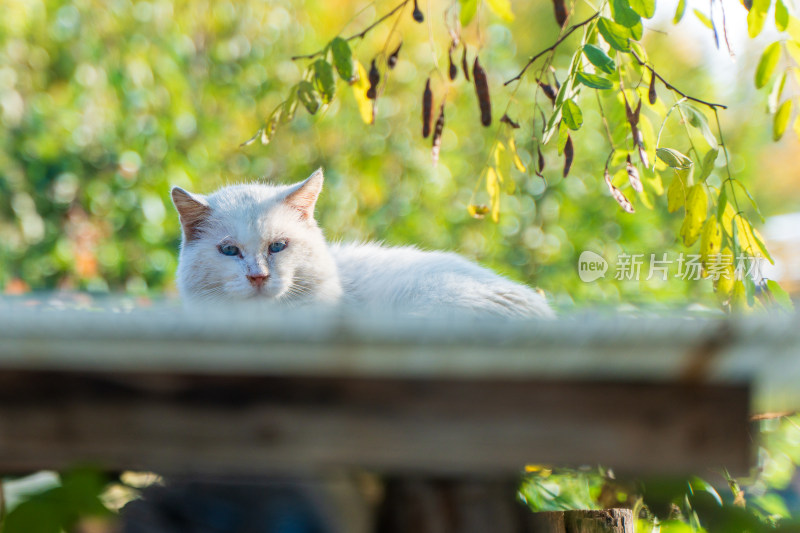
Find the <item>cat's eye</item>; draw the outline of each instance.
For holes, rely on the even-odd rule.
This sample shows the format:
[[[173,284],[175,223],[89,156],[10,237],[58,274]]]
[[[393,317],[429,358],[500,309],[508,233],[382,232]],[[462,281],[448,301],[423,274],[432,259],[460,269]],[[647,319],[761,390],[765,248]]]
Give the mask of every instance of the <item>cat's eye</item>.
[[[218,249],[221,254],[228,256],[236,256],[240,255],[240,249],[233,245],[229,244],[219,245]]]
[[[283,241],[277,241],[272,243],[271,243],[268,248],[270,253],[277,253],[285,249],[287,245],[287,243]]]

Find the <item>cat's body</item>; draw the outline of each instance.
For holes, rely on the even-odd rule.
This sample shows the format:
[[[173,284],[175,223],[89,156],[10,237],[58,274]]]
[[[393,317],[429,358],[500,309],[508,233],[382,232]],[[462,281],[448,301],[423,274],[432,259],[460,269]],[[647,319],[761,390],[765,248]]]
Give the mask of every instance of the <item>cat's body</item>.
[[[314,206],[322,186],[322,172],[318,171],[305,181],[291,186],[275,186],[258,184],[227,187],[207,197],[191,194],[176,187],[171,193],[180,215],[184,236],[177,275],[177,283],[182,296],[186,301],[219,300],[273,300],[278,302],[338,304],[392,310],[423,315],[486,313],[510,317],[553,316],[542,294],[515,283],[452,253],[422,251],[412,247],[388,247],[373,243],[328,245],[313,217]]]

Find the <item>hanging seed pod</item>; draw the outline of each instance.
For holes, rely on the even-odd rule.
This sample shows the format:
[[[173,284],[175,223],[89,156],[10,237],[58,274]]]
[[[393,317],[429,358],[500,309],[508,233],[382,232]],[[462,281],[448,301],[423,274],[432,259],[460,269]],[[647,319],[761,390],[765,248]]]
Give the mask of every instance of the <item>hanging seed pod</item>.
[[[538,171],[539,173],[543,172],[543,171],[545,167],[545,160],[542,153],[540,144],[537,143],[538,159]]]
[[[397,63],[398,55],[403,43],[402,44],[402,40],[399,45],[397,47],[389,56],[387,60],[387,64],[390,69],[393,69]]]
[[[632,204],[618,188],[613,185],[607,166],[604,171],[604,179],[610,191],[612,196],[624,211],[633,214],[635,210]]]
[[[651,80],[648,93],[648,98],[651,105],[655,104],[657,99],[656,86],[656,77],[653,72],[651,75]]]
[[[368,78],[370,85],[366,93],[367,98],[374,100],[376,99],[377,95],[376,89],[380,81],[380,74],[377,68],[376,63],[374,58],[371,63],[370,72],[369,70]]]
[[[453,60],[452,54],[453,52],[454,46],[451,45],[451,47],[448,53],[449,57],[449,78],[452,82],[457,77],[458,69]]]
[[[507,124],[511,127],[515,129],[517,129],[520,127],[519,123],[518,123],[512,119],[506,114],[504,114],[500,121]]]
[[[441,139],[445,120],[444,113],[444,103],[441,103],[440,112],[435,125],[432,143],[432,162],[435,167],[438,163],[441,144]]]
[[[631,158],[629,153],[627,157],[626,168],[629,179],[630,184],[635,191],[640,193],[643,192],[643,187],[641,179],[638,170],[632,163]]]
[[[426,85],[423,93],[422,112],[423,127],[422,132],[423,138],[427,138],[430,134],[432,115],[432,92],[430,86],[430,78],[427,78]]]
[[[417,0],[414,0],[414,10],[412,14],[413,18],[416,22],[421,23],[424,21],[424,16],[421,10],[419,9]]]
[[[467,82],[471,82],[470,78],[467,59],[467,53],[466,44],[464,44],[461,62],[462,64],[462,70],[464,73],[465,78]]]
[[[566,143],[563,152],[565,160],[564,162],[563,177],[566,178],[570,171],[573,162],[574,156],[574,149],[572,141],[570,136],[568,134]]]
[[[487,76],[485,71],[479,63],[477,55],[473,65],[473,77],[480,108],[481,116],[481,124],[488,127],[491,123],[491,106]]]
[[[540,81],[539,85],[546,97],[554,104],[557,96],[557,92],[551,85],[544,83]]]
[[[554,9],[555,17],[557,23],[559,27],[563,27],[567,20],[567,11],[565,3],[565,0],[553,0]]]

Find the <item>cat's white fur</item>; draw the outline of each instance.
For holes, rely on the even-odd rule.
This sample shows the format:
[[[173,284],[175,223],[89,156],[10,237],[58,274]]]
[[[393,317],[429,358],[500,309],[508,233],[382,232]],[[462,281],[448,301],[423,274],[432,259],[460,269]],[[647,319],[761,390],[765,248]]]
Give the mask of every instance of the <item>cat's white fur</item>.
[[[181,219],[183,237],[177,274],[177,284],[182,297],[188,302],[205,301],[271,300],[290,303],[340,303],[361,307],[371,307],[425,315],[473,312],[513,317],[552,316],[552,311],[541,294],[525,286],[511,281],[452,253],[422,251],[412,247],[389,247],[373,243],[328,245],[313,216],[314,207],[323,183],[322,171],[318,170],[302,183],[286,186],[255,184],[228,186],[208,196],[193,194],[177,187],[172,189],[172,198]],[[220,245],[234,245],[241,253],[234,256],[222,255]],[[278,252],[270,252],[269,245],[276,242],[286,242],[286,248]]]

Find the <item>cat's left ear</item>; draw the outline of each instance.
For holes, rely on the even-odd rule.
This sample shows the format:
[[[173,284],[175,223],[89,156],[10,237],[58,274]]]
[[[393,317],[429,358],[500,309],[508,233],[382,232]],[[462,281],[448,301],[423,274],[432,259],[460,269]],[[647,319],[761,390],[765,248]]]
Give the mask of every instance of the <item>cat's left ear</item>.
[[[285,199],[285,203],[296,209],[300,212],[303,219],[312,219],[316,202],[322,189],[324,179],[322,168],[315,171],[310,177],[290,189]]]

